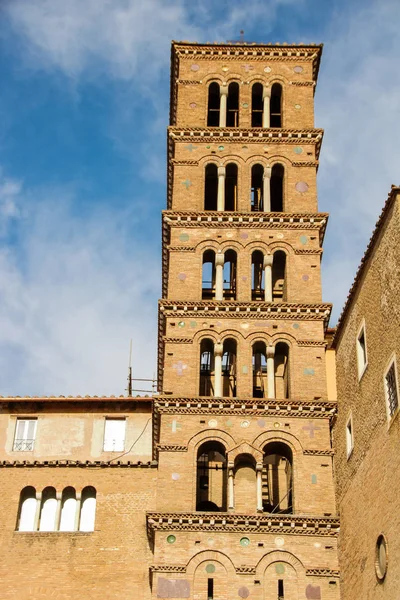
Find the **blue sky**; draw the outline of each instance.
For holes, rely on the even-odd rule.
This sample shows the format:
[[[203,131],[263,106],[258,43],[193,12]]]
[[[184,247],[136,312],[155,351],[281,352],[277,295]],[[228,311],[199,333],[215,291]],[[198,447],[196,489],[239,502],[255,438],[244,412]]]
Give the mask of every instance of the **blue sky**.
[[[316,126],[325,129],[318,180],[320,210],[331,212],[323,260],[324,300],[334,302],[332,326],[337,319],[376,220],[392,183],[399,183],[400,89],[398,27],[400,8],[399,0],[222,0],[185,0],[2,0],[0,12],[0,394],[119,394],[124,392],[130,337],[133,341],[133,368],[136,377],[152,377],[156,366],[157,300],[160,295],[160,211],[165,205],[165,155],[169,94],[170,40],[223,41],[237,38],[242,28],[248,41],[273,42],[321,42],[325,43],[316,95]]]

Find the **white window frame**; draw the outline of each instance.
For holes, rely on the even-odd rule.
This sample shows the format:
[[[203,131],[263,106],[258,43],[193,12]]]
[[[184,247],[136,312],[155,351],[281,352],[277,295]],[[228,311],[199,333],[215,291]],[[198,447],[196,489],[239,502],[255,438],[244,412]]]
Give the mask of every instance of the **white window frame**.
[[[357,362],[358,372],[358,380],[360,381],[363,376],[368,365],[368,357],[367,344],[366,327],[365,320],[363,320],[359,328],[357,333],[356,344]],[[364,351],[360,342],[360,340],[363,334],[364,340]]]
[[[354,447],[354,432],[352,412],[350,412],[348,417],[346,421],[346,428],[345,432],[346,440],[346,449],[347,459],[349,459],[352,454]]]
[[[105,417],[104,427],[103,446],[103,452],[124,452],[125,448],[126,434],[126,425],[127,421],[126,417]],[[124,434],[123,439],[119,440],[120,439],[107,438],[107,422],[113,422],[119,421],[124,423]]]
[[[32,452],[34,449],[36,439],[37,427],[37,422],[39,420],[35,417],[17,417],[15,424],[14,436],[12,450],[15,452]],[[32,439],[27,437],[28,429],[29,425],[27,423],[30,422],[34,422],[33,435]],[[22,438],[17,436],[20,426],[23,422],[26,424],[24,428],[24,434]]]
[[[394,352],[391,356],[384,373],[383,378],[384,389],[386,408],[387,416],[389,424],[390,425],[400,411],[399,379],[398,375],[396,355]],[[397,400],[398,404],[392,415],[390,412],[389,398],[388,394],[387,383],[386,378],[388,373],[392,366],[394,366],[395,380],[396,386]]]

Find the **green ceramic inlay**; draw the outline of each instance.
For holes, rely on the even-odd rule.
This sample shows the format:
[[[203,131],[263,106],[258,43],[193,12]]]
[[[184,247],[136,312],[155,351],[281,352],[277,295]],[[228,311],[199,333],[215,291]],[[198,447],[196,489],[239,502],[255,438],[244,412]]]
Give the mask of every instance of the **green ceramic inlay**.
[[[247,365],[243,365],[242,368],[242,373],[244,374],[248,374],[248,367]]]
[[[242,107],[244,108],[248,108],[249,104],[248,106],[248,103],[244,102],[246,103],[242,103]]]
[[[301,244],[304,245],[308,242],[308,237],[305,235],[303,235],[299,237]]]
[[[212,564],[208,564],[205,569],[207,573],[214,573],[215,571],[215,566]]]
[[[190,326],[191,328],[195,328],[197,326],[197,322],[195,321],[190,321]]]
[[[279,574],[284,574],[285,572],[285,566],[281,563],[277,563],[275,566],[276,573]]]
[[[221,146],[218,146],[218,150],[220,151],[224,150],[224,146],[223,145],[219,145]]]
[[[244,547],[248,546],[250,543],[250,542],[249,538],[245,537],[244,537],[240,539],[240,545]]]
[[[167,542],[170,544],[171,544],[175,543],[176,539],[177,538],[173,535],[169,535],[167,538]]]
[[[311,483],[313,484],[317,484],[317,476],[316,474],[312,474],[311,477]]]
[[[293,326],[294,329],[299,329],[300,325],[298,323],[294,323]]]
[[[178,324],[178,326],[182,328],[183,327],[185,326],[185,322],[183,321],[179,321]]]
[[[303,151],[304,150],[300,147],[297,146],[294,148],[294,152],[297,154],[301,154]]]
[[[179,237],[179,240],[183,242],[185,242],[189,240],[189,235],[186,233],[181,233]]]
[[[305,375],[314,375],[315,373],[314,369],[312,368],[304,368],[303,373]]]

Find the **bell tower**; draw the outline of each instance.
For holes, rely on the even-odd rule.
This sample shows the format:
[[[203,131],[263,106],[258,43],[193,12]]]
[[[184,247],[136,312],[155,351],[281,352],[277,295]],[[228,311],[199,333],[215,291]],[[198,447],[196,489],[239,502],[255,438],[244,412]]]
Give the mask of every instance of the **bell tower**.
[[[168,203],[162,217],[163,253],[163,283],[159,311],[159,396],[154,399],[154,457],[159,461],[157,511],[147,514],[147,529],[154,553],[152,588],[153,598],[292,600],[299,598],[332,600],[340,597],[336,546],[338,529],[333,488],[330,422],[337,403],[327,393],[325,334],[332,306],[322,303],[320,269],[323,239],[328,215],[318,212],[316,178],[323,131],[314,127],[314,93],[323,46],[314,45],[172,43],[170,121],[168,132]]]

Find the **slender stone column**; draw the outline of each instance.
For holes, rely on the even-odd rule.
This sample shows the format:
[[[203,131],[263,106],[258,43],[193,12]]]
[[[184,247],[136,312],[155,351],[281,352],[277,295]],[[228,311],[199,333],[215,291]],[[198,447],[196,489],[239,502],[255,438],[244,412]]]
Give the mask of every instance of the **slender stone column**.
[[[274,364],[275,346],[267,346],[267,369],[268,391],[268,399],[275,399],[275,369]]]
[[[60,526],[61,512],[62,506],[61,504],[62,500],[62,496],[61,492],[56,492],[57,506],[55,516],[54,531],[58,531]]]
[[[222,362],[223,344],[220,342],[216,342],[214,346],[214,397],[222,397]]]
[[[41,509],[42,493],[43,492],[36,492],[36,510],[35,514],[33,527],[33,531],[38,531],[39,525],[39,521]]]
[[[233,463],[228,463],[228,508],[229,512],[234,510],[234,476]]]
[[[267,87],[263,87],[263,128],[269,128],[270,126],[270,104],[271,92],[271,88]]]
[[[262,497],[262,469],[263,465],[257,463],[256,468],[256,481],[257,503],[257,512],[262,512],[263,510]]]
[[[225,205],[225,181],[226,167],[218,167],[218,180],[217,203],[217,211],[224,211]]]
[[[223,300],[223,279],[224,257],[224,252],[218,252],[215,256],[215,267],[216,271],[215,286],[215,299],[220,301]]]
[[[80,516],[81,508],[81,492],[77,492],[76,495],[76,505],[75,516],[74,527],[74,531],[78,531],[79,529]]]
[[[271,190],[270,192],[271,176],[272,171],[271,167],[264,167],[263,182],[263,212],[271,212]]]
[[[222,127],[226,127],[227,109],[228,86],[226,85],[221,85],[220,88],[220,109],[219,126]]]
[[[273,255],[264,255],[263,261],[264,273],[264,298],[265,302],[272,302],[273,298],[272,293],[272,275]]]

